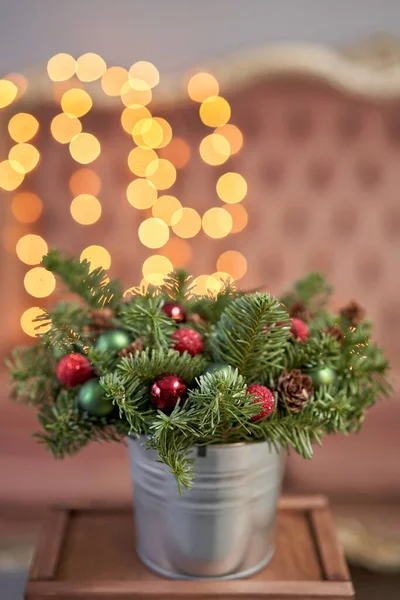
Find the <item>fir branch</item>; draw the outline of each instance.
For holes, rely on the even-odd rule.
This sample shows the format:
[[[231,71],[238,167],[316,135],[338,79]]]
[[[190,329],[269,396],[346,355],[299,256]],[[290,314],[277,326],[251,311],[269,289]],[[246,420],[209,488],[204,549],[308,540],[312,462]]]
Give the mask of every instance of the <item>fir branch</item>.
[[[61,301],[53,308],[48,311],[45,311],[35,320],[43,326],[49,327],[47,332],[40,334],[43,344],[48,347],[53,348],[56,355],[60,358],[66,354],[78,351],[85,353],[87,348],[87,340],[83,333],[84,328],[89,322],[87,312],[82,306],[75,302]]]
[[[142,337],[146,346],[162,348],[166,349],[172,345],[171,336],[176,329],[176,325],[173,319],[167,316],[161,309],[163,302],[161,296],[148,298],[137,296],[121,307],[119,315],[119,319],[123,327],[129,330],[134,338]]]
[[[324,276],[317,272],[312,272],[305,277],[296,281],[292,287],[281,299],[282,303],[289,309],[295,301],[301,301],[312,315],[317,314],[324,309],[330,299],[333,289],[326,281]]]
[[[168,277],[164,281],[160,289],[160,294],[164,297],[177,303],[183,305],[192,297],[193,281],[192,276],[189,276],[187,272],[179,268],[177,271],[170,273]]]
[[[206,319],[211,324],[216,324],[219,320],[222,314],[232,301],[244,295],[244,292],[236,290],[235,283],[226,281],[224,284],[222,289],[216,295],[194,296],[190,305],[190,312],[197,313]]]

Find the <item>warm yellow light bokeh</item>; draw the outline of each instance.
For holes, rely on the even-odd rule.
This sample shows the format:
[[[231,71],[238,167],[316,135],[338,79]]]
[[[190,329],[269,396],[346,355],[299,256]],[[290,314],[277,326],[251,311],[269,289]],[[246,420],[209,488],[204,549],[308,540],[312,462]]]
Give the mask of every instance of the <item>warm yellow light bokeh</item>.
[[[142,268],[142,272],[145,280],[149,283],[153,285],[161,285],[169,273],[173,271],[173,266],[170,260],[164,256],[160,255],[153,255],[146,259],[143,264]]]
[[[208,275],[200,275],[194,279],[193,282],[192,293],[198,295],[207,295],[208,293],[207,284],[210,276]]]
[[[217,260],[217,270],[223,272],[228,273],[236,280],[241,279],[245,274],[247,270],[247,261],[243,254],[237,251],[230,250],[221,254]]]
[[[152,118],[144,118],[137,122],[134,126],[132,134],[133,139],[137,146],[142,147],[157,148],[163,144],[163,139],[164,133],[161,124]]]
[[[96,80],[103,76],[106,71],[107,67],[105,62],[102,57],[95,53],[90,53],[82,54],[77,60],[76,67],[77,77],[83,82],[91,82]]]
[[[72,193],[76,196],[83,194],[89,194],[97,196],[100,191],[101,187],[101,180],[98,174],[92,169],[83,167],[78,169],[74,172],[70,178],[69,183],[69,187]]]
[[[177,238],[170,238],[166,245],[163,248],[163,253],[172,263],[175,268],[182,267],[186,267],[190,261],[192,257],[192,249],[189,243],[185,239]]]
[[[136,179],[128,185],[126,194],[129,203],[134,207],[141,210],[147,209],[153,206],[157,199],[157,190],[152,183],[145,179]]]
[[[30,192],[18,193],[13,198],[11,207],[13,215],[20,223],[33,223],[39,218],[42,212],[43,208],[42,202],[38,196]]]
[[[164,147],[161,148],[159,152],[160,157],[168,160],[174,165],[176,169],[180,169],[184,167],[189,162],[191,154],[191,150],[189,144],[183,138],[176,137],[171,139],[170,143]]]
[[[247,183],[243,176],[238,173],[233,172],[229,172],[222,175],[217,181],[216,188],[217,193],[220,199],[225,202],[230,204],[234,204],[242,201],[247,193]]]
[[[128,108],[138,108],[143,107],[147,105],[151,102],[152,98],[152,94],[151,89],[141,90],[134,89],[128,81],[123,84],[121,91],[121,99],[124,105]]]
[[[131,172],[140,177],[145,177],[148,166],[152,163],[155,171],[158,163],[158,156],[156,152],[150,148],[135,147],[137,148],[132,149],[128,156],[128,165]]]
[[[70,142],[69,146],[70,154],[75,161],[83,164],[87,164],[92,162],[97,159],[100,154],[101,150],[100,142],[98,140],[93,134],[87,133],[80,133]]]
[[[3,77],[3,79],[11,82],[17,87],[17,91],[16,100],[23,96],[27,89],[29,84],[27,78],[23,75],[21,73],[17,73],[13,72],[14,73],[10,73]]]
[[[41,298],[49,296],[54,291],[56,282],[54,275],[43,267],[34,267],[27,272],[24,278],[24,286],[27,292],[34,297]]]
[[[228,273],[222,272],[216,272],[209,276],[206,282],[206,292],[214,296],[220,292],[225,288],[226,284],[232,284],[234,281],[233,277]]]
[[[87,113],[92,107],[93,102],[89,94],[85,90],[77,88],[73,88],[66,91],[63,95],[61,99],[61,107],[64,113],[69,116],[76,117],[81,117]]]
[[[171,217],[171,223],[174,233],[181,238],[191,238],[197,235],[201,228],[201,218],[197,211],[189,207],[185,207],[177,210]]]
[[[138,61],[131,66],[129,70],[129,81],[131,86],[135,89],[140,91],[147,90],[151,89],[158,85],[159,81],[159,73],[156,67],[152,63],[145,61]]]
[[[143,245],[149,248],[160,248],[166,244],[169,238],[169,230],[167,225],[160,219],[150,217],[141,223],[138,231],[139,239]]]
[[[21,184],[24,179],[24,173],[21,172],[22,168],[18,167],[18,171],[13,168],[13,164],[15,165],[15,163],[12,163],[8,160],[3,160],[5,161],[0,162],[0,188],[9,191],[15,190]]]
[[[16,113],[10,120],[8,124],[8,129],[10,137],[15,141],[19,143],[23,143],[28,141],[32,139],[36,134],[39,128],[39,123],[36,118],[32,115],[27,113]]]
[[[143,106],[135,108],[130,108],[126,107],[123,111],[121,115],[121,123],[123,128],[127,133],[132,135],[134,127],[136,123],[143,119],[147,119],[151,118],[150,110]]]
[[[248,222],[248,214],[245,208],[240,204],[227,205],[229,206],[224,207],[227,212],[231,215],[232,219],[232,228],[231,233],[237,233],[243,230],[246,226]]]
[[[203,215],[202,224],[203,230],[209,237],[217,239],[225,237],[231,232],[233,223],[231,215],[223,208],[215,207],[210,209]]]
[[[16,252],[19,259],[26,264],[31,265],[39,264],[41,262],[42,258],[48,251],[48,247],[46,242],[41,236],[33,234],[28,234],[19,239],[16,246]]]
[[[154,217],[159,218],[164,221],[167,225],[171,225],[171,219],[175,212],[182,208],[180,201],[176,197],[168,195],[163,195],[158,198],[155,202],[152,207],[152,213]]]
[[[229,121],[231,114],[231,109],[229,103],[223,98],[219,96],[211,96],[202,102],[199,111],[201,121],[206,125],[210,127],[220,127],[224,125]]]
[[[70,78],[75,74],[76,70],[76,62],[74,58],[70,55],[65,53],[60,53],[55,55],[48,61],[47,68],[48,76],[53,82],[57,82],[64,81]]]
[[[188,83],[188,94],[191,99],[195,101],[200,103],[212,96],[214,97],[219,94],[219,86],[218,82],[212,74],[204,72],[200,72],[192,76]]]
[[[103,75],[101,81],[102,88],[105,94],[111,96],[119,96],[124,85],[128,80],[128,71],[122,67],[114,66],[107,69],[107,71]]]
[[[92,245],[87,247],[81,252],[80,259],[81,261],[86,260],[90,263],[90,271],[100,267],[106,270],[110,268],[111,264],[111,256],[109,252],[102,246],[96,245]]]
[[[12,103],[16,97],[18,92],[17,86],[12,82],[8,80],[4,79],[0,79],[0,109],[5,107]]]
[[[51,325],[50,324],[44,327],[42,326],[40,322],[34,322],[37,317],[41,316],[44,312],[42,308],[35,306],[25,310],[20,319],[21,327],[24,332],[31,337],[35,337],[39,335],[48,331]]]
[[[149,181],[159,190],[163,190],[168,189],[175,183],[176,179],[176,170],[172,163],[165,159],[157,159],[149,164],[146,169],[146,176]]]
[[[230,145],[226,138],[218,134],[210,134],[201,141],[199,149],[200,155],[204,162],[213,166],[222,164],[227,161],[230,155]]]
[[[88,194],[81,194],[72,200],[70,207],[71,214],[74,220],[83,225],[90,225],[96,222],[100,218],[102,211],[101,204],[95,196]]]
[[[68,115],[64,113],[60,113],[54,117],[51,123],[50,128],[51,132],[53,136],[56,141],[62,144],[70,143],[82,130],[82,125],[79,119],[75,117]]]
[[[40,157],[39,151],[32,145],[27,143],[23,143],[21,144],[17,144],[11,148],[8,157],[11,164],[14,170],[19,172],[25,174],[33,170],[37,165],[39,161]]]
[[[165,119],[157,117],[154,117],[153,120],[156,123],[161,127],[162,133],[162,139],[160,143],[155,147],[159,148],[163,148],[169,144],[171,142],[172,138],[172,129],[170,125]],[[146,134],[144,138],[146,142]]]
[[[242,148],[243,142],[243,136],[240,130],[235,125],[231,124],[226,124],[225,126],[219,127],[215,130],[215,133],[219,134],[226,138],[230,145],[230,154],[235,154]]]

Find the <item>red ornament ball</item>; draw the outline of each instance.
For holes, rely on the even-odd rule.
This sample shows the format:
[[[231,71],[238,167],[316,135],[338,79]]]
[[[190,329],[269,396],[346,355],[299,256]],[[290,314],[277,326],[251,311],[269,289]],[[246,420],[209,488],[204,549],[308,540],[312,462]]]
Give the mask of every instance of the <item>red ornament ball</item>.
[[[56,374],[59,380],[67,387],[73,387],[84,383],[92,377],[92,367],[88,359],[84,356],[78,353],[72,353],[65,356],[58,362]]]
[[[172,339],[175,340],[174,349],[178,350],[181,355],[186,351],[192,356],[201,353],[203,349],[203,342],[200,334],[196,331],[190,328],[183,328],[178,330],[172,335]]]
[[[309,335],[309,330],[307,324],[302,320],[297,318],[293,318],[290,331],[294,338],[302,342],[304,342],[308,339]]]
[[[256,416],[251,417],[251,421],[255,422],[268,416],[272,413],[275,407],[275,399],[272,391],[268,388],[261,385],[255,384],[247,387],[247,393],[254,395],[257,398],[251,403],[256,403],[260,404],[261,408],[260,412]]]
[[[159,377],[152,386],[151,391],[150,400],[153,407],[166,413],[172,412],[173,409],[179,399],[186,400],[187,387],[184,381],[176,375],[171,374],[167,374]]]
[[[169,317],[173,319],[178,323],[186,322],[186,316],[182,306],[174,302],[166,302],[162,307],[163,312]]]

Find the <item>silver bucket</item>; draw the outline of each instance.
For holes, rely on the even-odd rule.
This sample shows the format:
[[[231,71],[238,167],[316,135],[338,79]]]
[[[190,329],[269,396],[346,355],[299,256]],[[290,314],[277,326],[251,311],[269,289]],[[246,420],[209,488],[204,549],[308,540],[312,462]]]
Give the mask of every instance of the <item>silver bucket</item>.
[[[196,459],[195,480],[192,489],[180,496],[174,476],[168,472],[166,466],[157,461],[157,452],[143,448],[144,439],[129,438],[129,451],[133,484],[137,542],[137,553],[144,564],[162,576],[177,579],[231,579],[249,576],[264,567],[272,557],[274,550],[274,533],[277,499],[279,494],[283,468],[282,454],[270,448],[267,442],[247,444],[213,445],[201,450],[194,448],[190,456]]]

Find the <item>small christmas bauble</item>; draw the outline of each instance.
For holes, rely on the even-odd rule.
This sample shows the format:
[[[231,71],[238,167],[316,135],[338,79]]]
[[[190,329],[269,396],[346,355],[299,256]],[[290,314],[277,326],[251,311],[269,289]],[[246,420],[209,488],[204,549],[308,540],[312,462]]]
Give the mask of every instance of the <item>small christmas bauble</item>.
[[[200,334],[196,331],[192,329],[188,328],[178,329],[172,336],[172,339],[175,340],[174,349],[178,350],[181,355],[186,351],[192,356],[201,353],[203,349],[203,342]]]
[[[336,377],[336,372],[332,368],[328,367],[319,367],[321,368],[310,369],[307,373],[312,380],[314,386],[317,387],[324,385],[330,385],[335,381]]]
[[[127,346],[132,342],[132,338],[127,332],[120,330],[110,330],[100,335],[97,339],[95,345],[95,349],[101,352],[117,353],[123,349]]]
[[[88,359],[84,356],[78,353],[72,353],[65,356],[58,362],[56,373],[59,380],[67,387],[73,387],[83,383],[90,379],[92,375],[92,367]]]
[[[232,372],[233,371],[233,367],[229,364],[220,362],[221,363],[214,363],[208,366],[204,371],[204,373],[214,374],[217,373],[223,373],[227,374]]]
[[[162,307],[163,312],[169,317],[173,319],[178,323],[185,322],[186,316],[182,306],[174,302],[166,302]]]
[[[247,387],[247,393],[254,395],[257,398],[251,403],[256,403],[260,404],[261,408],[260,412],[256,416],[251,417],[251,421],[255,422],[264,418],[270,415],[273,411],[275,407],[275,397],[270,389],[261,385],[255,384]]]
[[[114,407],[112,399],[106,397],[103,389],[100,385],[98,379],[93,378],[83,384],[78,393],[78,404],[82,410],[86,411],[91,415],[100,417],[108,415],[113,411]]]
[[[291,327],[290,331],[294,338],[302,342],[304,342],[308,339],[309,335],[309,330],[307,325],[303,320],[296,318],[292,319]]]
[[[179,399],[183,401],[186,399],[187,387],[184,381],[178,376],[171,374],[167,374],[159,377],[153,384],[151,389],[150,400],[153,407],[167,413],[172,411]]]

